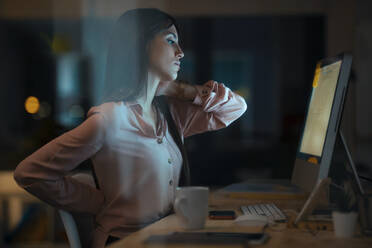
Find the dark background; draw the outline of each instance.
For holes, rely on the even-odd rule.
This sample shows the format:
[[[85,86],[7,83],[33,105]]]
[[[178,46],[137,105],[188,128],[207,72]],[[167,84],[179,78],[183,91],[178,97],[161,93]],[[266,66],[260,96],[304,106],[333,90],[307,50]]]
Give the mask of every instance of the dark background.
[[[247,112],[228,128],[214,132],[197,135],[185,140],[189,152],[193,184],[224,185],[250,178],[290,178],[302,122],[306,108],[306,101],[308,97],[313,73],[316,61],[324,56],[324,17],[320,16],[262,17],[242,17],[197,18],[191,19],[183,18],[179,20],[186,60],[187,52],[190,51],[194,54],[193,73],[192,77],[188,71],[190,66],[181,71],[179,77],[193,80],[197,82],[204,82],[211,79],[224,83],[232,89],[242,93],[248,105]],[[213,60],[214,56],[217,51],[226,53],[219,58],[219,63]],[[244,64],[244,55],[248,61]],[[187,61],[186,65],[192,64]]]

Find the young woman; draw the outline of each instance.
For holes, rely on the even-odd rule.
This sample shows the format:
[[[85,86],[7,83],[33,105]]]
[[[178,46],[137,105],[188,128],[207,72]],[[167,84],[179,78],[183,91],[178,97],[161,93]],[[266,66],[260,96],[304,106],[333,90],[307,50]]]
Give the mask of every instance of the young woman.
[[[227,126],[242,115],[247,108],[244,99],[223,85],[214,81],[208,81],[202,86],[186,84],[175,81],[184,55],[178,43],[178,32],[175,20],[167,14],[156,9],[135,9],[124,13],[119,19],[113,31],[108,57],[106,75],[106,92],[103,104],[90,108],[87,118],[81,125],[51,141],[21,162],[16,168],[14,176],[19,185],[45,202],[67,211],[94,214],[96,224],[91,247],[103,247],[109,236],[121,238],[169,214],[172,209],[176,186],[189,184],[189,171],[183,141],[184,137],[207,131],[220,129]],[[93,187],[78,181],[67,174],[89,157],[92,161],[97,178],[98,187]]]

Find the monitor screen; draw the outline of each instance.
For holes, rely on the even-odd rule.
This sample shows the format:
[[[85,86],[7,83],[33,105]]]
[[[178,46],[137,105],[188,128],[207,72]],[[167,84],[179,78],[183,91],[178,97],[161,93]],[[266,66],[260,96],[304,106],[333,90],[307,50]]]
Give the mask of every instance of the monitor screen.
[[[339,135],[339,129],[348,85],[352,62],[352,55],[344,53],[337,56],[323,59],[318,62],[316,68],[313,81],[311,94],[308,103],[307,113],[304,124],[295,162],[295,167],[292,174],[292,182],[297,185],[310,192],[316,184],[317,180],[328,177],[329,168],[331,164],[336,140]]]
[[[334,98],[341,65],[341,61],[335,61],[337,62],[323,66],[319,62],[317,65],[314,77],[311,96],[302,139],[300,145],[300,152],[318,157],[321,157],[323,150],[328,127]]]

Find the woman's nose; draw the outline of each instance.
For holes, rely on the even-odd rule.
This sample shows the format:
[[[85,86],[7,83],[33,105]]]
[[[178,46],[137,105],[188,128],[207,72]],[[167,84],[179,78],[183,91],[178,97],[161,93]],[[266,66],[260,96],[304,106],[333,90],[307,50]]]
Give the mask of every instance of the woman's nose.
[[[184,54],[182,50],[179,45],[177,46],[176,57],[180,59],[184,57]]]

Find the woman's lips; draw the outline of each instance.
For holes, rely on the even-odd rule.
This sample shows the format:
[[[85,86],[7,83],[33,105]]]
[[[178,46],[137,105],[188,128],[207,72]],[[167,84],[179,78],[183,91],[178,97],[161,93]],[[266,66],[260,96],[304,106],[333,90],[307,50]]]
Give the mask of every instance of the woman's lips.
[[[178,68],[176,69],[180,70],[180,62],[174,62],[174,65]]]

